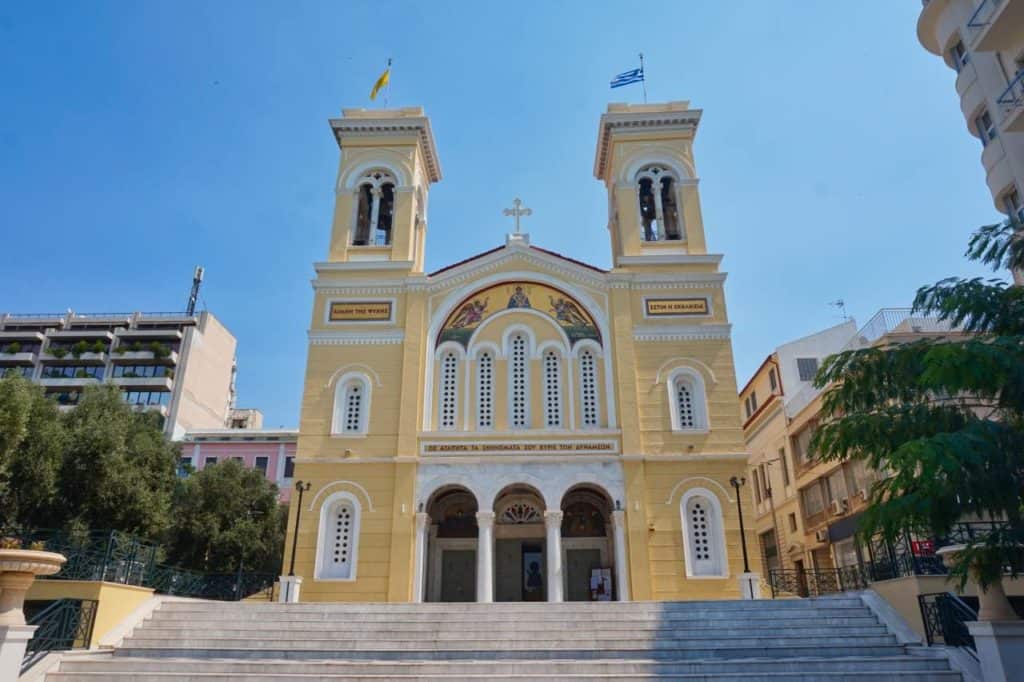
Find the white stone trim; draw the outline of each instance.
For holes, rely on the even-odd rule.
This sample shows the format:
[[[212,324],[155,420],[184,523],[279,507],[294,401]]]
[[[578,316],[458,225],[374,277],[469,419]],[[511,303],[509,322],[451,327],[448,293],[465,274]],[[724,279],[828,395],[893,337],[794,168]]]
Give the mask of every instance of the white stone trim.
[[[650,326],[634,327],[634,341],[645,342],[693,341],[700,340],[729,340],[731,336],[731,324],[709,324],[705,325]]]
[[[360,484],[354,481],[344,480],[336,480],[322,486],[312,498],[306,511],[313,511],[316,506],[319,499],[330,489],[337,486],[346,485],[353,487],[361,493],[365,497],[367,504],[368,512],[372,513],[376,511],[373,505],[371,497],[366,489]],[[307,463],[313,463],[320,462],[325,460],[318,458],[302,458],[302,462]],[[296,462],[300,461],[297,457]]]
[[[718,497],[711,491],[705,488],[696,487],[689,490],[683,495],[680,501],[680,511],[682,526],[685,570],[687,578],[725,578],[729,577],[728,558],[726,549],[722,508]],[[694,540],[692,528],[687,508],[690,501],[697,497],[707,500],[711,507],[709,522],[711,526],[711,535],[713,559],[715,571],[711,573],[694,573],[696,559],[694,555],[695,551],[692,545]]]
[[[374,333],[338,331],[317,331],[309,330],[308,335],[310,345],[316,346],[321,345],[395,345],[404,343],[405,334],[402,330]]]
[[[335,383],[331,427],[331,436],[351,437],[357,435],[365,435],[368,430],[373,384],[367,375],[359,371],[349,371],[339,377]],[[353,431],[344,429],[346,418],[348,389],[358,383],[362,388],[360,407],[359,429]]]
[[[361,506],[357,497],[346,491],[334,492],[324,500],[320,510],[314,571],[314,580],[319,582],[326,581],[351,582],[356,580],[358,564],[358,549],[360,541],[361,519]],[[344,576],[325,575],[325,561],[329,554],[327,533],[328,529],[329,517],[333,512],[333,508],[343,503],[347,503],[351,506],[353,518],[352,523],[350,556],[348,562],[348,574]]]
[[[396,190],[400,187],[408,188],[412,185],[412,180],[405,166],[406,159],[400,155],[385,149],[374,149],[374,154],[380,157],[364,161],[346,170],[343,174],[339,173],[339,177],[336,187],[336,192],[353,192],[357,189],[364,174],[372,170],[383,170],[389,172],[395,180]]]
[[[672,431],[682,434],[708,431],[710,427],[707,402],[707,395],[703,375],[698,371],[688,366],[678,366],[670,372],[665,383],[670,410]],[[681,422],[680,407],[678,403],[678,390],[677,385],[679,381],[684,381],[692,393],[691,399],[693,404],[694,416],[694,427],[684,427]]]
[[[736,500],[730,497],[728,491],[722,484],[715,480],[704,476],[695,476],[680,480],[673,488],[666,499],[665,504],[668,505],[672,504],[672,501],[679,489],[686,484],[700,481],[711,484],[718,488],[727,502],[732,503]],[[746,454],[742,456],[746,459]]]
[[[618,256],[615,261],[618,266],[645,265],[719,265],[722,259],[722,254],[668,254],[664,255]]]

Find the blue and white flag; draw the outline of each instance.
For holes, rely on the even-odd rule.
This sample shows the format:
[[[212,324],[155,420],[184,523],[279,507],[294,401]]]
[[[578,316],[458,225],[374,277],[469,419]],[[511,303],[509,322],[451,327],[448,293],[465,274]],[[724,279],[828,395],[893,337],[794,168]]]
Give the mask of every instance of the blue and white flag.
[[[612,89],[635,83],[644,81],[644,76],[643,69],[642,67],[619,74],[610,82],[610,86]]]

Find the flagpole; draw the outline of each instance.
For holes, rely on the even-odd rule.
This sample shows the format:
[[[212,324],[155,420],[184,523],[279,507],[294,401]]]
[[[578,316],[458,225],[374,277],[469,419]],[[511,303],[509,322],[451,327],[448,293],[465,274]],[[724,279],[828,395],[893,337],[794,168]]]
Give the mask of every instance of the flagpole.
[[[643,95],[644,104],[648,103],[647,102],[647,98],[645,78],[644,69],[644,57],[642,51],[639,55],[640,63],[641,80]]]
[[[388,80],[385,91],[384,102],[384,106],[385,110],[388,106],[391,86],[390,70],[391,70],[392,59],[389,57],[386,64],[386,70],[389,75]]]

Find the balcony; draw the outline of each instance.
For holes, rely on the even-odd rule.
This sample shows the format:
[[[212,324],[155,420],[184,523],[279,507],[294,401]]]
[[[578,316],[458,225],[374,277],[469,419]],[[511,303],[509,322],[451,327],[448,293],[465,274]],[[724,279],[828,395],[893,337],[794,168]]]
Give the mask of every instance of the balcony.
[[[49,363],[60,362],[60,363],[90,365],[101,365],[106,364],[108,358],[108,354],[104,352],[85,352],[81,353],[76,356],[69,351],[67,351],[59,356],[52,353],[52,349],[48,349],[39,355],[40,361]]]
[[[967,23],[968,37],[972,50],[991,52],[999,50],[1012,50],[1019,37],[1020,28],[1024,23],[1024,0],[982,0]]]
[[[37,357],[36,353],[31,351],[5,352],[0,348],[0,365],[19,364],[30,364],[35,362]]]
[[[135,390],[155,390],[170,391],[172,388],[173,378],[168,376],[144,377],[137,377],[121,376],[111,378],[110,382],[120,387],[125,388],[130,387]]]
[[[87,376],[89,377],[74,377],[70,378],[64,377],[40,377],[38,383],[44,387],[59,388],[80,387],[99,384],[101,380],[95,377]]]
[[[1003,132],[1024,132],[1024,70],[1022,68],[997,100],[997,104],[1001,107],[1003,115],[1002,128]]]
[[[134,340],[179,340],[183,337],[181,329],[175,328],[136,328],[134,329],[123,329],[116,332],[119,338]]]
[[[64,330],[54,331],[49,334],[50,338],[61,339],[75,339],[104,340],[109,341],[113,340],[113,331],[102,329],[80,329],[78,330]]]
[[[158,358],[152,350],[127,351],[120,353],[115,351],[111,356],[111,360],[116,364],[134,364],[140,362],[148,362],[146,363],[158,362],[162,364],[177,365],[179,357],[177,351],[170,351],[168,355]]]

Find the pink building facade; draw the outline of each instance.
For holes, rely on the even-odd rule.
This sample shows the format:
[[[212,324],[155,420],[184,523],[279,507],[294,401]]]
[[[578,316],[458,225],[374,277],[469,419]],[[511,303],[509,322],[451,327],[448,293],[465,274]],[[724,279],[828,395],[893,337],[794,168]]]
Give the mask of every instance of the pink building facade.
[[[297,429],[213,429],[186,433],[181,445],[181,469],[183,473],[189,467],[196,471],[228,459],[236,459],[246,467],[261,470],[269,481],[278,485],[280,503],[288,503],[294,484],[293,478],[294,460],[298,433]]]

